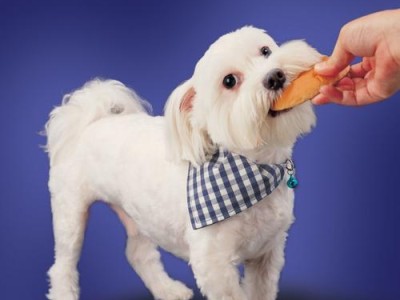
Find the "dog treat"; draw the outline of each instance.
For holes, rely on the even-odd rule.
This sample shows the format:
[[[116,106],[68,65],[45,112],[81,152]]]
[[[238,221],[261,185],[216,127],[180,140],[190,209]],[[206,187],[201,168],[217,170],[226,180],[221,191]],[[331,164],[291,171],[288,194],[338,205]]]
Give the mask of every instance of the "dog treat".
[[[280,97],[273,103],[272,108],[275,111],[279,111],[291,108],[304,102],[311,99],[319,93],[319,89],[324,85],[332,84],[338,81],[347,75],[351,66],[349,66],[341,72],[335,77],[329,77],[323,76],[316,74],[313,68],[307,71],[303,72],[285,89]],[[327,56],[322,59],[327,61]]]

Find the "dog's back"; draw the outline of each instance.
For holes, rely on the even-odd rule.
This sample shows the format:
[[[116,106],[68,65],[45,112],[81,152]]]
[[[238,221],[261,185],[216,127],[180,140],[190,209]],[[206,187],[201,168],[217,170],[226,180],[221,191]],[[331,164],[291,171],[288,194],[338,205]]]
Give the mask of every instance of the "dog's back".
[[[47,136],[47,141],[46,150],[48,151],[51,165],[56,164],[58,157],[63,155],[63,153],[71,153],[75,144],[74,140],[78,138],[84,129],[92,123],[100,119],[118,114],[123,115],[141,112],[145,112],[150,110],[150,105],[144,101],[132,90],[128,88],[120,82],[115,80],[105,80],[95,79],[85,84],[82,88],[77,90],[70,94],[65,95],[61,105],[53,109],[50,114],[50,118],[45,127],[45,132]]]

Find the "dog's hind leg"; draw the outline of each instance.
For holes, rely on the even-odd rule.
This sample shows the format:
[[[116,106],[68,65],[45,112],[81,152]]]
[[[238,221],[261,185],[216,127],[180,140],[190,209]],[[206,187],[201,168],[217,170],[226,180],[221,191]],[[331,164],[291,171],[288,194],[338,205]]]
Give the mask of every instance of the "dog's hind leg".
[[[140,233],[135,223],[121,208],[114,206],[112,207],[119,217],[126,229],[127,235],[126,255],[130,264],[141,278],[146,286],[151,292],[155,298],[159,300],[187,300],[193,298],[193,292],[182,283],[178,281],[171,279],[165,271],[161,260],[161,256],[157,248],[157,245],[147,237]]]
[[[62,183],[63,186],[57,191],[52,191],[52,197],[51,201],[53,217],[53,225],[55,244],[55,261],[48,273],[50,281],[50,288],[47,297],[52,300],[75,300],[79,299],[79,289],[77,265],[80,255],[86,223],[88,211],[88,205],[83,200],[84,195],[78,187],[67,187],[67,184]]]

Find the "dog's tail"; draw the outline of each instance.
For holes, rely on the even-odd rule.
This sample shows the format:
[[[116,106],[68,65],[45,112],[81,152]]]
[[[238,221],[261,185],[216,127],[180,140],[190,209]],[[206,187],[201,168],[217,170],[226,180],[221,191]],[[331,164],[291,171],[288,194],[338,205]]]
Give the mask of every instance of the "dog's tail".
[[[47,143],[45,149],[49,154],[50,162],[52,165],[60,152],[68,152],[84,128],[90,124],[102,118],[118,114],[123,115],[135,113],[143,113],[150,112],[151,108],[149,104],[141,99],[134,91],[128,88],[120,82],[115,80],[107,80],[95,79],[88,82],[81,88],[63,97],[62,104],[51,111],[49,119],[45,126],[44,134],[47,136]]]

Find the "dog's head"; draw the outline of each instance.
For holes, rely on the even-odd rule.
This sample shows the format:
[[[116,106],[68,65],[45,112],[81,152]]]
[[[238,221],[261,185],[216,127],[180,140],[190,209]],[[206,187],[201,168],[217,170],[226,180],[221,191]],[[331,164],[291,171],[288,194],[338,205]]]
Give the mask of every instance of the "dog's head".
[[[306,102],[288,111],[277,113],[270,109],[273,102],[299,73],[309,68],[321,59],[321,55],[303,41],[291,41],[279,47],[272,38],[262,30],[251,27],[245,27],[221,37],[209,48],[197,64],[192,77],[174,90],[169,99],[166,108],[166,114],[168,133],[168,141],[172,157],[176,160],[187,160],[197,164],[203,162],[219,145],[233,152],[259,150],[263,147],[291,147],[299,135],[309,132],[316,120],[310,103]]]

